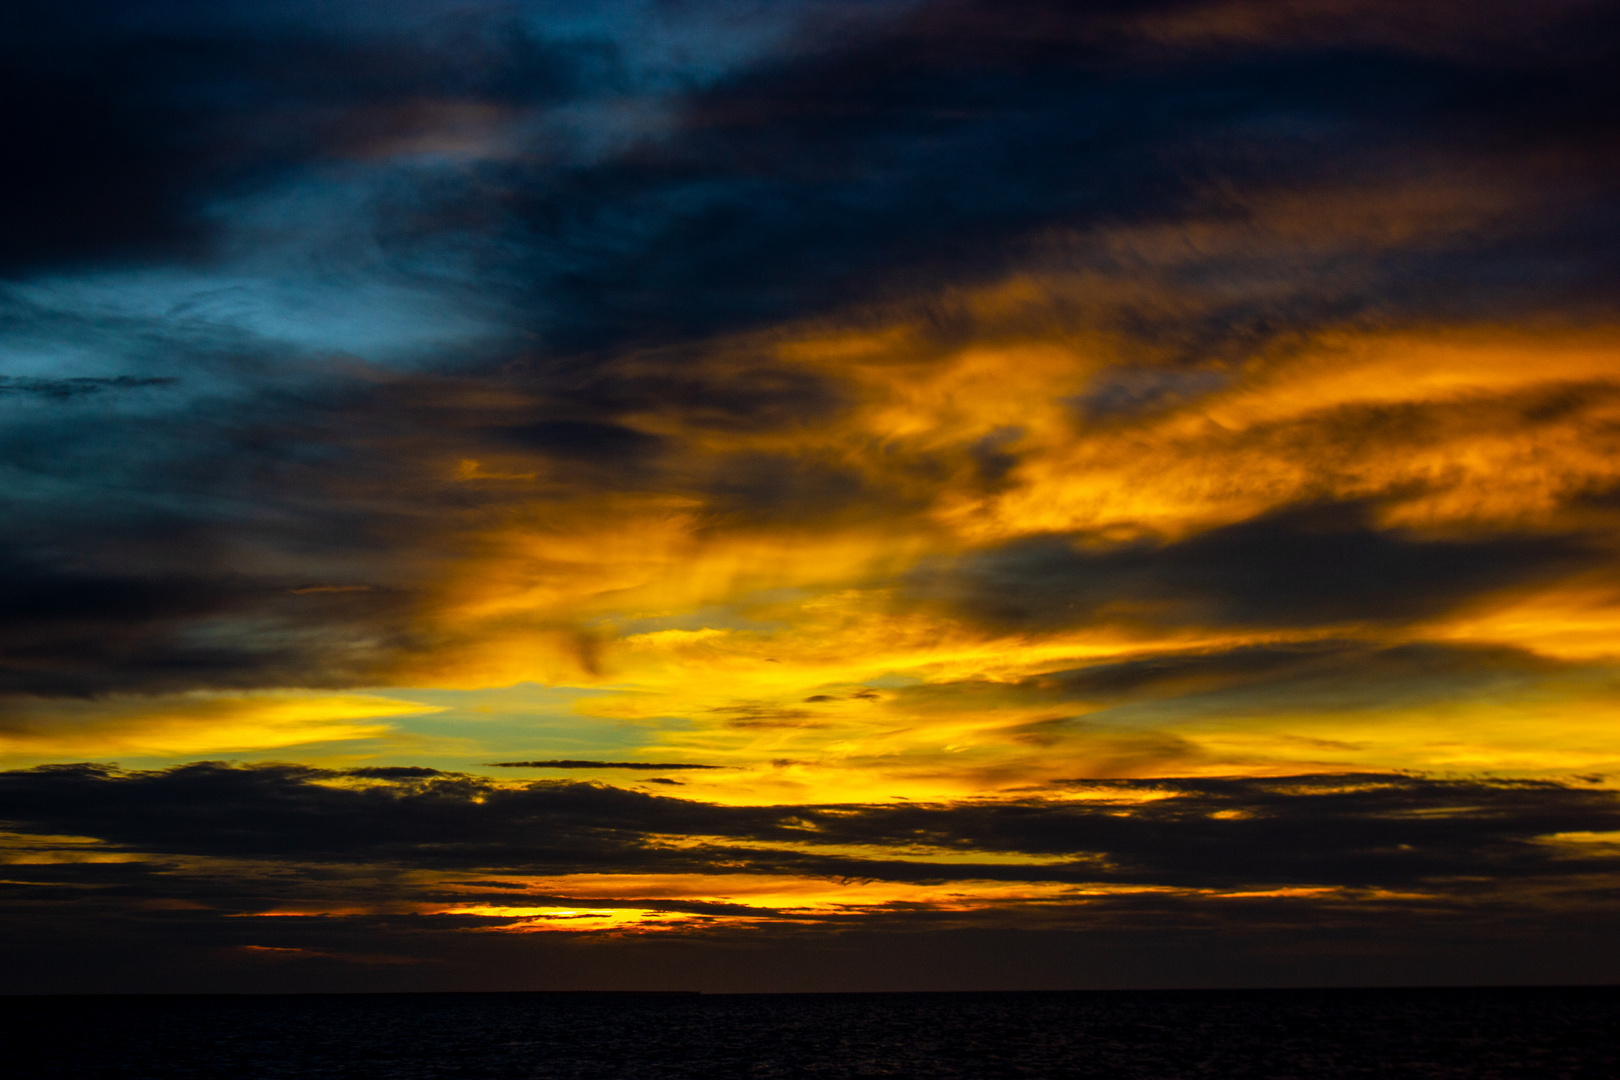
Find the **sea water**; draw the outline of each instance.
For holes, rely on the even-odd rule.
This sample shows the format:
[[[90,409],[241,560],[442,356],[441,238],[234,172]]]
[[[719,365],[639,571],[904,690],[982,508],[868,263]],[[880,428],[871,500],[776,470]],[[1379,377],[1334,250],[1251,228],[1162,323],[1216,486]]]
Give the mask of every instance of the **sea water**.
[[[170,997],[16,997],[2,999],[5,1070],[20,1080],[182,1078],[561,1080],[725,1080],[729,1078],[888,1078],[914,1080],[1025,1078],[1135,1080],[1352,1077],[1493,1080],[1497,1078],[1620,1078],[1620,988],[748,995],[536,993]]]

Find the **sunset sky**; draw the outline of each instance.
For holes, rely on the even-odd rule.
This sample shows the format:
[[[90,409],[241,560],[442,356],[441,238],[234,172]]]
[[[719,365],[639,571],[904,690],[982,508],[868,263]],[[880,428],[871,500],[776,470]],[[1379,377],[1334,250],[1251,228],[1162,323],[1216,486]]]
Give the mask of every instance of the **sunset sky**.
[[[0,992],[466,989],[840,990],[1620,981],[1620,8],[1599,0],[12,0],[0,14],[4,222],[0,237],[0,853]]]

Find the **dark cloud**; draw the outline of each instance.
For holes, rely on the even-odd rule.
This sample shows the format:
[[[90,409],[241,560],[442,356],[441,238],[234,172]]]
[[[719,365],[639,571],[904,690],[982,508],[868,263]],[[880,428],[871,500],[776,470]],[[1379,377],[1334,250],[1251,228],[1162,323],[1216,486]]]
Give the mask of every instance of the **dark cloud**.
[[[576,420],[556,420],[491,429],[489,433],[497,440],[524,449],[564,458],[621,463],[656,453],[667,440],[620,425]]]
[[[1366,506],[1350,504],[1291,508],[1166,544],[1103,545],[1083,536],[1033,536],[966,558],[948,569],[914,574],[912,589],[917,597],[942,599],[965,616],[998,628],[1050,629],[1103,619],[1175,623],[1288,626],[1362,622],[1403,622],[1437,615],[1490,592],[1551,579],[1606,562],[1608,556],[1579,537],[1494,535],[1473,539],[1431,539],[1378,528],[1369,523]]]
[[[842,518],[869,518],[902,509],[905,505],[898,500],[883,501],[876,497],[880,493],[865,482],[857,470],[848,466],[783,455],[735,455],[706,478],[712,516],[717,524],[741,522],[793,527],[809,519],[834,524]]]
[[[814,373],[785,367],[768,355],[714,356],[692,349],[672,349],[632,355],[627,361],[605,362],[594,356],[559,365],[561,373],[544,366],[519,369],[532,377],[540,388],[578,406],[608,415],[644,412],[663,413],[695,428],[739,432],[769,431],[813,422],[833,416],[844,403],[834,380]]]
[[[1597,191],[1587,182],[1613,165],[1591,151],[1614,126],[1615,79],[1598,42],[1612,26],[1601,5],[1582,5],[1523,26],[1519,50],[1454,48],[1481,36],[1478,20],[1453,4],[1419,4],[1442,31],[1380,40],[1344,20],[1330,36],[1220,36],[1218,48],[1141,33],[1154,19],[1221,20],[1222,4],[1118,5],[929,3],[837,39],[783,52],[670,99],[674,126],[595,161],[574,161],[533,133],[507,161],[497,155],[459,179],[423,178],[378,204],[392,219],[383,236],[403,245],[434,231],[474,239],[507,264],[502,281],[530,280],[544,336],[558,352],[691,338],[999,272],[1038,233],[1132,220],[1179,219],[1215,191],[1260,190],[1391,169],[1439,154],[1516,171],[1533,141],[1574,198],[1551,216],[1580,216],[1589,236]],[[11,137],[30,167],[13,171],[8,203],[31,206],[4,259],[16,270],[45,263],[182,254],[218,228],[202,211],[212,201],[340,158],[361,159],[434,128],[436,101],[531,112],[630,89],[625,60],[607,40],[548,41],[497,9],[447,10],[430,33],[417,20],[393,34],[322,19],[267,24],[244,8],[227,17],[107,20],[90,34],[68,5],[24,5],[8,58]],[[1494,276],[1523,289],[1545,270],[1504,252],[1479,271],[1471,254],[1434,252],[1477,293]],[[1595,241],[1560,254],[1562,284],[1612,261]],[[1454,286],[1434,262],[1385,268],[1403,282],[1428,281],[1421,303]]]
[[[87,696],[120,691],[152,692],[189,690],[200,686],[241,688],[286,685],[347,685],[379,676],[410,643],[405,597],[392,591],[368,589],[289,589],[285,583],[253,579],[224,569],[216,573],[105,574],[65,567],[15,563],[0,573],[0,694]]]
[[[65,399],[106,392],[170,386],[180,381],[172,377],[113,376],[109,377],[79,377],[56,379],[0,376],[0,395],[30,395],[51,399]]]
[[[0,194],[17,212],[0,242],[0,272],[12,274],[65,265],[201,257],[211,253],[220,232],[209,205],[286,177],[301,167],[356,156],[421,124],[424,98],[531,104],[566,97],[578,85],[579,63],[595,59],[549,48],[498,16],[485,26],[443,12],[436,34],[370,31],[315,19],[263,20],[247,5],[221,4],[215,12],[167,10],[148,4],[132,18],[85,13],[83,3],[7,5],[0,84],[0,125],[16,156]]]
[[[441,770],[423,767],[399,766],[383,766],[379,767],[366,767],[344,770],[342,774],[354,777],[392,781],[403,780],[423,779],[445,775]]]
[[[1295,886],[1403,887],[1486,874],[1495,881],[1620,869],[1620,862],[1600,851],[1584,859],[1539,839],[1561,833],[1611,831],[1620,826],[1620,803],[1611,791],[1538,781],[1441,781],[1395,774],[1212,780],[1171,779],[1074,782],[1097,798],[855,806],[725,807],[601,786],[547,780],[511,788],[472,777],[417,769],[334,772],[299,766],[238,767],[201,763],[155,772],[122,773],[103,765],[62,765],[0,774],[0,818],[19,831],[96,837],[120,849],[170,855],[376,863],[404,868],[476,869],[531,873],[741,870],[913,881],[964,879],[1091,881],[1203,888]],[[796,850],[803,843],[892,847],[894,856],[849,857]],[[949,866],[906,858],[914,844],[945,849],[969,858]],[[1040,857],[1027,865],[970,861],[974,853]],[[349,789],[324,782],[342,774],[379,782]],[[686,834],[704,843],[669,848],[655,837]]]
[[[808,710],[778,707],[766,704],[743,704],[714,708],[711,712],[722,717],[726,726],[738,729],[762,729],[811,728],[826,727],[827,723]]]
[[[309,971],[325,972],[323,987],[381,956],[429,961],[414,986],[486,989],[503,984],[503,956],[581,947],[551,934],[484,937],[516,916],[443,911],[475,905],[580,908],[580,898],[487,878],[492,873],[759,873],[902,882],[986,880],[1110,885],[1126,889],[992,903],[970,910],[895,902],[815,916],[700,899],[636,895],[646,879],[629,876],[625,892],[584,906],[684,913],[699,920],[680,935],[605,939],[588,953],[603,986],[635,985],[637,940],[681,957],[666,977],[727,965],[730,948],[744,948],[752,969],[779,952],[793,976],[744,988],[797,988],[840,941],[896,963],[913,935],[958,962],[984,954],[966,989],[1006,958],[1012,986],[1065,956],[1049,976],[1068,986],[1095,956],[1097,986],[1320,981],[1482,981],[1522,980],[1533,972],[1513,958],[1543,957],[1546,976],[1596,971],[1590,951],[1612,940],[1612,884],[1620,865],[1610,846],[1544,842],[1561,833],[1610,833],[1620,825],[1620,804],[1612,791],[1546,782],[1443,781],[1397,774],[1059,783],[1060,797],[940,804],[725,807],[560,781],[512,787],[421,768],[328,771],[298,766],[235,767],[201,763],[159,772],[122,773],[109,766],[67,765],[0,773],[0,817],[11,831],[5,882],[6,987],[20,990],[264,986],[263,974],[245,975],[229,949],[298,950],[316,965],[285,984],[308,989]],[[827,989],[867,984],[854,955],[827,972]],[[62,966],[78,956],[96,956],[94,983]],[[916,986],[958,986],[924,964]],[[955,853],[949,864],[919,860],[918,845]],[[100,839],[74,845],[59,859],[64,835]],[[861,845],[861,858],[835,853],[843,845]]]
[[[1258,680],[1268,680],[1325,659],[1341,663],[1347,654],[1364,654],[1371,651],[1358,643],[1327,642],[1276,646],[1256,646],[1203,654],[1160,656],[1104,664],[1053,673],[1028,680],[1025,685],[1062,694],[1120,697],[1138,693],[1172,691],[1193,687],[1238,685]]]
[[[1568,669],[1570,665],[1514,648],[1419,642],[1390,646],[1331,640],[1300,643],[1251,646],[1208,652],[1161,654],[1044,673],[1011,683],[1014,692],[1037,699],[1115,703],[1154,699],[1229,696],[1235,708],[1261,709],[1270,700],[1310,701],[1315,709],[1374,704],[1418,696],[1443,698],[1527,683]],[[931,695],[949,691],[948,687],[923,691]]]
[[[538,253],[569,252],[568,271],[545,277],[573,300],[554,332],[583,345],[606,332],[639,338],[701,334],[912,292],[931,282],[995,278],[1042,231],[1181,219],[1197,209],[1243,217],[1246,207],[1223,207],[1218,192],[1290,190],[1333,180],[1411,174],[1414,161],[1454,163],[1514,178],[1526,165],[1498,122],[1529,115],[1515,95],[1529,94],[1543,113],[1584,117],[1575,130],[1539,132],[1550,153],[1580,147],[1547,167],[1584,193],[1562,207],[1541,206],[1525,223],[1535,232],[1561,220],[1614,227],[1589,182],[1613,168],[1584,154],[1597,140],[1584,124],[1613,124],[1602,103],[1616,100],[1616,83],[1602,52],[1577,43],[1581,21],[1611,18],[1591,9],[1524,30],[1556,63],[1501,52],[1428,55],[1419,40],[1224,40],[1223,48],[1147,53],[1121,22],[1165,12],[1159,5],[1083,6],[1035,3],[1011,13],[1001,5],[931,4],[849,44],[758,67],[690,98],[681,135],[579,174],[526,185],[518,208]],[[1504,244],[1486,270],[1460,251],[1421,251],[1367,270],[1366,290],[1345,287],[1344,266],[1301,252],[1335,280],[1331,291],[1304,284],[1290,291],[1292,304],[1257,313],[1252,296],[1209,319],[1212,336],[1287,330],[1289,322],[1337,319],[1361,309],[1424,308],[1447,294],[1508,304],[1503,275],[1546,300],[1531,273],[1534,239],[1491,233],[1468,243]],[[1569,271],[1612,277],[1612,259],[1597,245],[1584,247]],[[1427,5],[1455,37],[1473,38],[1473,18],[1452,5]],[[1218,5],[1184,5],[1177,14],[1219,17]],[[1224,273],[1249,276],[1262,268],[1233,264]]]
[[[1086,418],[1094,421],[1117,415],[1134,415],[1177,405],[1189,399],[1221,389],[1230,382],[1230,375],[1219,371],[1195,370],[1118,368],[1101,373],[1092,382],[1087,392],[1077,403]]]

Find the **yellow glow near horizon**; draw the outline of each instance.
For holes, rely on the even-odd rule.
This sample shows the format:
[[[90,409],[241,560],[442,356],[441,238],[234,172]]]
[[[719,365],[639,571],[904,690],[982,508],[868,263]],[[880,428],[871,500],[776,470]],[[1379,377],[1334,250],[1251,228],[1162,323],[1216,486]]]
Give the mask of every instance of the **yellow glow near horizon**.
[[[102,757],[113,755],[185,756],[270,749],[383,736],[392,729],[380,720],[433,713],[439,708],[372,694],[329,694],[271,691],[243,694],[189,693],[148,697],[122,696],[96,700],[39,702],[32,713],[15,714],[0,724],[0,755],[13,760],[48,759],[77,756]]]
[[[820,921],[858,914],[871,914],[896,905],[945,912],[965,913],[1019,905],[1084,902],[1088,898],[1172,890],[1157,887],[984,881],[972,880],[917,885],[904,883],[754,875],[602,875],[529,879],[530,887],[549,896],[578,896],[581,900],[617,898],[626,906],[610,908],[554,904],[527,905],[516,895],[510,903],[478,903],[434,909],[433,913],[474,915],[515,920],[488,930],[501,932],[592,931],[664,932],[767,922]],[[684,911],[655,906],[658,902],[715,905],[717,910]]]

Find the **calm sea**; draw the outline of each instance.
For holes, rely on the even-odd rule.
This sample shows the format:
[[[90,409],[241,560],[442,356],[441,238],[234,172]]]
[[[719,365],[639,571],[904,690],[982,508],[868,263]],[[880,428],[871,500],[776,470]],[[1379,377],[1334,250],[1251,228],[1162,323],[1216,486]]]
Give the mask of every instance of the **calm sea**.
[[[6,1036],[2,1054],[7,1074],[23,1080],[66,1078],[389,1078],[640,1080],[644,1078],[1071,1078],[1426,1078],[1620,1078],[1620,988],[1535,989],[751,995],[523,994],[0,998]]]

